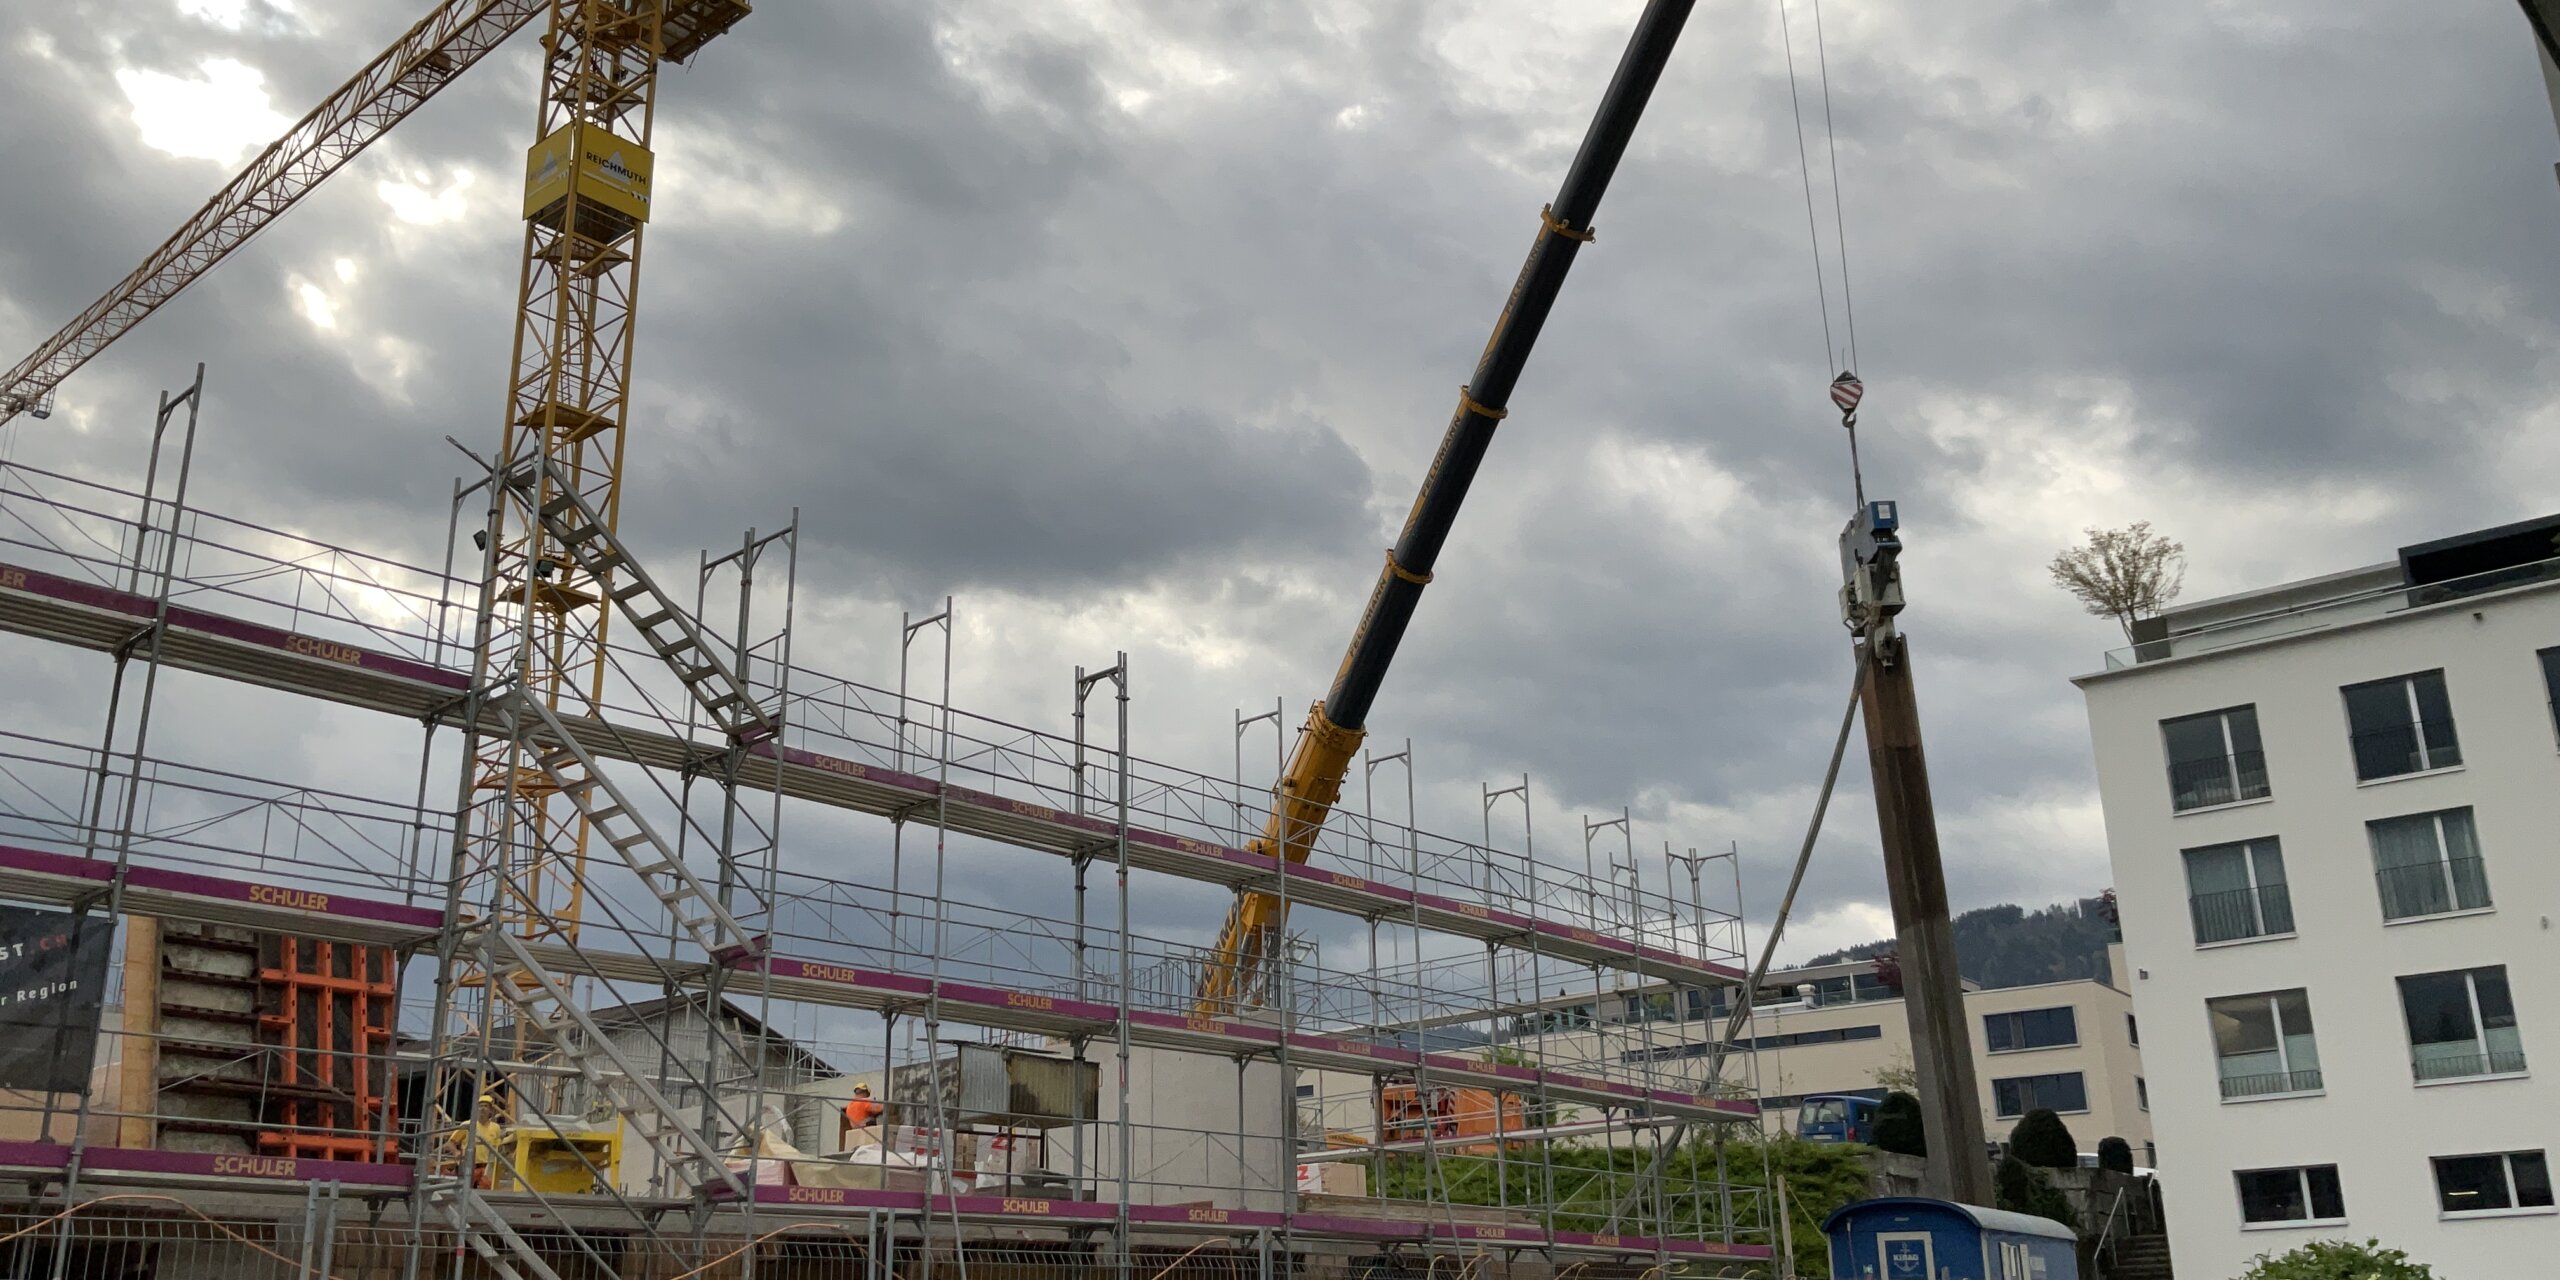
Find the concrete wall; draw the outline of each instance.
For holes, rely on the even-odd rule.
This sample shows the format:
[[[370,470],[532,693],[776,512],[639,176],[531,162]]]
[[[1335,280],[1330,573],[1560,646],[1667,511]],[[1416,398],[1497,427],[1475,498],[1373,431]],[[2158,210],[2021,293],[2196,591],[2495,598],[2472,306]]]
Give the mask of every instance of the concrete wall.
[[[1245,1064],[1201,1054],[1133,1048],[1129,1068],[1129,1116],[1136,1127],[1131,1134],[1130,1197],[1132,1203],[1209,1205],[1260,1210],[1279,1210],[1295,1166],[1281,1139],[1284,1111],[1290,1100],[1277,1065],[1266,1060]],[[1087,1176],[1097,1199],[1118,1197],[1118,1137],[1113,1126],[1120,1114],[1116,1062],[1112,1047],[1100,1044],[1089,1050],[1102,1065],[1098,1124],[1084,1127]],[[1062,1173],[1068,1170],[1069,1134],[1062,1128],[1050,1142],[1049,1168]]]
[[[2496,1219],[2446,1219],[2440,1214],[2429,1157],[2559,1147],[2560,990],[2551,915],[2560,887],[2551,834],[2560,827],[2560,758],[2535,650],[2560,643],[2560,591],[2544,586],[2083,678],[2156,1128],[2177,1273],[2210,1278],[2237,1274],[2250,1256],[2322,1237],[2379,1237],[2456,1278],[2513,1275],[2520,1260],[2560,1257],[2560,1220],[2547,1212]],[[2533,1076],[2421,1085],[2414,1081],[2396,976],[2504,963]],[[2384,923],[2366,820],[2471,805],[2495,907],[2484,913]],[[2358,784],[2340,689],[2345,684],[2443,668],[2465,763],[2458,769]],[[2223,1101],[2207,999],[2296,988],[2307,991],[2325,1087],[2321,1094]],[[2199,946],[2191,923],[2182,849],[2271,836],[2282,840],[2295,934]],[[2243,704],[2255,705],[2272,796],[2218,808],[2173,812],[2160,721]],[[2346,1220],[2321,1226],[2243,1227],[2234,1171],[2325,1164],[2339,1166]]]

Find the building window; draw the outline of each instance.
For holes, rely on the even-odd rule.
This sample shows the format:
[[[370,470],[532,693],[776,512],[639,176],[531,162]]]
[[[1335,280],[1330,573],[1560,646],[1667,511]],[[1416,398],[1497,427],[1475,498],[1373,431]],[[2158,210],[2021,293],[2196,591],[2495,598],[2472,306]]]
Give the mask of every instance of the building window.
[[[2215,1038],[2222,1098],[2230,1099],[2316,1092],[2324,1088],[2306,991],[2297,989],[2208,1000],[2208,1013]]]
[[[2319,1166],[2241,1171],[2235,1174],[2245,1224],[2339,1222],[2346,1218],[2336,1165]]]
[[[2540,650],[2538,655],[2546,686],[2546,704],[2554,717],[2555,733],[2560,733],[2560,647]]]
[[[2504,965],[2408,976],[2397,978],[2410,1041],[2415,1079],[2422,1081],[2518,1074],[2527,1070]]]
[[[1883,1035],[1880,1023],[1751,1037],[1739,1037],[1728,1044],[1728,1051],[1758,1051],[1878,1039]],[[1666,1061],[1710,1056],[1712,1044],[1709,1040],[1620,1051],[1620,1062]]]
[[[2065,1007],[1985,1014],[1987,1052],[1995,1053],[2072,1046],[2078,1043],[2074,1008]]]
[[[2183,855],[2190,892],[2191,917],[2198,945],[2293,933],[2295,927],[2279,840],[2269,838],[2183,850]]]
[[[2142,1077],[2136,1077],[2136,1086],[2139,1109],[2147,1113],[2150,1109],[2147,1087],[2147,1080]]]
[[[2399,920],[2492,906],[2470,807],[2367,822],[2385,920]]]
[[[2128,1013],[2126,1019],[2129,1041],[2132,1047],[2140,1047],[2138,1024],[2135,1015]]]
[[[2343,687],[2359,781],[2366,781],[2457,766],[2462,763],[2454,722],[2441,670]]]
[[[2441,1157],[2432,1160],[2441,1209],[2446,1214],[2484,1213],[2521,1209],[2549,1209],[2554,1207],[2553,1188],[2544,1152],[2538,1151]]]
[[[2017,1118],[2031,1110],[2046,1109],[2058,1112],[2085,1112],[2088,1108],[2083,1073],[2070,1072],[2033,1076],[1996,1079],[1992,1081],[1998,1118]]]
[[[2270,794],[2254,706],[2243,706],[2161,722],[2174,809],[2181,811],[2265,797]]]

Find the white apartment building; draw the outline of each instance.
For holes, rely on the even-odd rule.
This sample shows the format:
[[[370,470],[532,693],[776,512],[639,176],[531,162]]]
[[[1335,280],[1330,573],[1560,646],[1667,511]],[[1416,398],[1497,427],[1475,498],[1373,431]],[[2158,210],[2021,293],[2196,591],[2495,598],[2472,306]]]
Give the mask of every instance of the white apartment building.
[[[2379,1238],[2457,1280],[2560,1271],[2549,1149],[2560,1146],[2560,980],[2551,915],[2560,905],[2560,750],[2552,703],[2560,676],[2560,516],[2403,549],[2395,562],[2179,607],[2137,629],[2138,644],[2076,682],[2086,696],[2136,1012],[2140,1020],[2175,1270],[2182,1276],[2235,1276],[2252,1256],[2320,1238]]]
[[[2152,1140],[2136,1025],[2128,993],[2109,983],[2085,979],[1988,990],[1968,988],[1965,995],[1986,1136],[2002,1142],[2028,1110],[2047,1107],[2061,1115],[2086,1154],[2105,1136],[2123,1136],[2143,1163]],[[1748,1079],[1747,1067],[1755,1064],[1764,1129],[1792,1133],[1804,1098],[1831,1095],[1884,1096],[1884,1080],[1913,1067],[1908,1020],[1900,995],[1879,981],[1873,960],[1770,972],[1724,1073],[1726,1080]],[[1663,1087],[1703,1088],[1711,1041],[1724,1031],[1730,991],[1691,992],[1681,1001],[1659,985],[1618,990],[1597,1001],[1589,991],[1543,1000],[1537,1012],[1511,1019],[1498,1047],[1562,1069],[1598,1062],[1614,1072],[1640,1072],[1649,1056]],[[1309,1072],[1300,1079],[1309,1130],[1361,1136],[1376,1122],[1367,1077]],[[1559,1123],[1598,1118],[1598,1112],[1568,1107]]]

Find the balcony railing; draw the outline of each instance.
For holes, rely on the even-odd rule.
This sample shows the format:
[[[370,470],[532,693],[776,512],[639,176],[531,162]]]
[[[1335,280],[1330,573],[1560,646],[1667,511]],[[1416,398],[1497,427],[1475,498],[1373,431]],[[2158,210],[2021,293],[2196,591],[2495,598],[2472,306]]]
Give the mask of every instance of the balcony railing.
[[[2511,567],[2413,588],[2396,574],[2390,581],[2332,597],[2278,606],[2201,625],[2164,627],[2162,636],[2105,653],[2104,668],[2110,670],[2254,643],[2437,604],[2462,596],[2527,587],[2560,580],[2560,556],[2526,565]]]
[[[2455,766],[2462,762],[2453,720],[2428,720],[2351,734],[2351,744],[2360,780],[2366,781]]]
[[[2192,895],[2190,903],[2196,938],[2199,945],[2254,937],[2294,933],[2295,928],[2287,884],[2277,883],[2250,888]]]
[[[2318,1092],[2324,1088],[2322,1073],[2314,1069],[2222,1076],[2221,1081],[2221,1095],[2225,1100],[2280,1094]]]
[[[2485,862],[2479,858],[2455,858],[2443,861],[2384,868],[2376,873],[2385,920],[2398,920],[2488,908],[2492,903],[2485,877]]]
[[[2244,751],[2233,754],[2174,762],[2168,768],[2173,797],[2173,808],[2181,811],[2265,797],[2270,794],[2263,751]]]
[[[2474,1077],[2522,1074],[2527,1068],[2525,1056],[2521,1050],[2493,1050],[2482,1053],[2451,1052],[2447,1053],[2431,1052],[2423,1046],[2412,1058],[2415,1075],[2419,1082]]]

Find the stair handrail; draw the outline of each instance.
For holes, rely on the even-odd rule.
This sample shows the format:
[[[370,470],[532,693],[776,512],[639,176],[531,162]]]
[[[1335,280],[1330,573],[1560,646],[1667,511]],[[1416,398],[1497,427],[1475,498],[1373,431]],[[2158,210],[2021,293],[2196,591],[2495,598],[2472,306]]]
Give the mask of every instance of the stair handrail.
[[[2126,1189],[2120,1186],[2111,1200],[2107,1214],[2101,1225],[2097,1243],[2092,1252],[2092,1261],[2111,1256],[2114,1244],[2114,1229],[2118,1214],[2123,1205]]]

